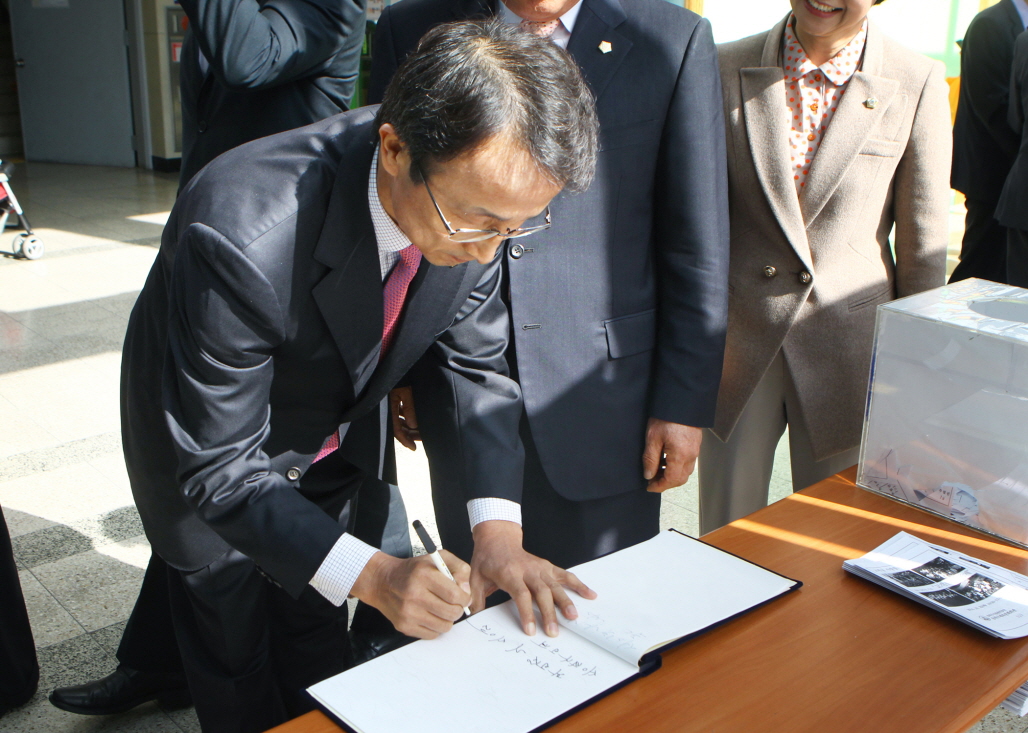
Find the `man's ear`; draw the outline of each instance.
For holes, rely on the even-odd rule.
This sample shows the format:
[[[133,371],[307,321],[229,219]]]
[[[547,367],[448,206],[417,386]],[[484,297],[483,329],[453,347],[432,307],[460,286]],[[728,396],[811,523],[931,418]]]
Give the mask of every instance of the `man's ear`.
[[[395,178],[402,172],[406,173],[409,167],[409,158],[404,145],[391,124],[385,123],[379,128],[380,146],[379,159],[386,171]]]

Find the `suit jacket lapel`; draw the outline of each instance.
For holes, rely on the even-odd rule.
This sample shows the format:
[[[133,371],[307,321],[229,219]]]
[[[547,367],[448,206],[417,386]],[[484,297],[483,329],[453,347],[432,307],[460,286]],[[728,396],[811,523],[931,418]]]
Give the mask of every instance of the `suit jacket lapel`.
[[[456,311],[460,304],[455,302],[461,291],[461,283],[472,271],[481,275],[481,268],[467,265],[452,268],[433,266],[423,259],[419,269],[410,286],[393,342],[386,356],[378,365],[367,384],[366,390],[352,410],[343,419],[350,419],[351,415],[358,416],[368,409],[399,381],[415,362],[433,343],[439,331],[449,325],[441,320],[449,313]]]
[[[625,11],[617,0],[582,0],[583,5],[576,20],[567,48],[576,61],[595,96],[599,99],[611,78],[631,48],[633,43],[614,29],[626,19]],[[610,44],[610,51],[604,54],[599,45],[605,41]]]
[[[494,4],[489,0],[454,0],[452,7],[452,20],[463,20],[492,17],[495,11]]]
[[[740,79],[745,125],[752,159],[765,196],[789,242],[808,269],[813,267],[803,219],[794,183],[789,146],[789,116],[785,98],[784,74],[780,64],[780,47],[785,19],[771,30],[766,40],[760,67],[740,68]]]
[[[812,161],[801,205],[803,219],[808,227],[821,211],[860,152],[869,136],[876,129],[899,88],[898,81],[878,76],[883,60],[884,49],[881,36],[876,26],[869,22],[862,66],[862,70],[856,72],[848,83],[823,140]],[[876,100],[870,107],[864,102]]]
[[[367,195],[368,176],[374,148],[373,142],[354,160],[341,163],[331,194],[325,221],[314,255],[315,259],[332,268],[314,289],[313,295],[345,364],[356,394],[367,381],[378,359],[383,326],[383,295],[376,240],[369,210]]]

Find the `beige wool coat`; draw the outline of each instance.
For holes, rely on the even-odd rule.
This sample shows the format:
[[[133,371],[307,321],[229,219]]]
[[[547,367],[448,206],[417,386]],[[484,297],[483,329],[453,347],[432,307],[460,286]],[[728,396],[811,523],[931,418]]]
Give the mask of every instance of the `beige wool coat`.
[[[811,166],[802,198],[796,195],[789,146],[790,121],[780,54],[785,19],[768,32],[718,46],[724,96],[729,171],[731,235],[728,336],[714,432],[727,441],[753,391],[778,352],[782,349],[810,435],[816,461],[859,444],[871,361],[876,305],[944,284],[947,246],[951,139],[948,92],[942,64],[899,46],[869,21],[863,63],[849,82]],[[895,225],[894,258],[889,235]]]

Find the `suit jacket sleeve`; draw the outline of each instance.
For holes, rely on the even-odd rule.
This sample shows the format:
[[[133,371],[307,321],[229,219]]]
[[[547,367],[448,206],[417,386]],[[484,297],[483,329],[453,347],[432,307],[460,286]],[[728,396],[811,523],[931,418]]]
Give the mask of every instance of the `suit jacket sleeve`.
[[[894,195],[896,274],[896,296],[902,297],[942,285],[945,280],[946,249],[948,242],[947,214],[949,206],[949,176],[951,157],[948,91],[942,64],[934,61],[919,99],[906,149],[898,165],[894,182]]]
[[[1018,137],[1010,128],[1007,122],[1010,74],[1013,52],[1012,45],[1008,40],[1010,32],[997,19],[980,15],[968,28],[964,41],[965,53],[970,54],[962,69],[961,87],[965,90],[971,103],[970,112],[983,123],[989,134],[1007,157],[1012,158],[1016,155],[1018,147]]]
[[[717,55],[708,21],[698,22],[687,48],[664,129],[656,181],[654,235],[656,243],[659,302],[659,317],[650,413],[652,417],[693,426],[712,426],[721,374],[727,324],[729,231],[727,199],[727,172],[722,95]]]
[[[212,72],[223,85],[231,89],[254,89],[279,84],[307,76],[325,66],[354,33],[363,31],[366,0],[270,0],[262,5],[255,0],[179,0],[189,18],[192,30]]]
[[[368,104],[381,104],[385,91],[392,77],[402,60],[398,58],[392,31],[390,7],[386,7],[376,24],[375,33],[372,47],[373,51],[368,90]]]
[[[274,367],[273,350],[284,339],[284,320],[273,288],[240,249],[209,227],[194,223],[182,234],[169,287],[170,319],[163,382],[163,405],[178,459],[178,479],[183,497],[195,513],[230,545],[250,557],[295,596],[302,591],[343,531],[338,523],[296,491],[296,484],[273,470],[263,446],[269,432],[269,397]]]
[[[495,497],[521,502],[524,454],[518,431],[522,410],[521,392],[517,383],[508,376],[506,354],[509,338],[509,315],[500,295],[502,247],[497,257],[490,265],[448,329],[444,332],[411,373],[420,426],[428,431],[425,445],[434,470],[460,472],[449,484],[463,487],[465,501],[477,498]]]

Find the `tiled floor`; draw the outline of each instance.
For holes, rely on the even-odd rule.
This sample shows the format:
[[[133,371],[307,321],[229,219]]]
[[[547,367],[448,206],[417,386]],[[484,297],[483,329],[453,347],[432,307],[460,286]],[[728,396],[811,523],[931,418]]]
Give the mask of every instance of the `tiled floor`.
[[[15,191],[46,245],[46,256],[33,263],[0,256],[0,503],[10,527],[42,670],[39,694],[26,706],[0,719],[0,732],[175,732],[199,730],[192,710],[163,710],[153,703],[121,716],[89,718],[64,713],[50,706],[44,696],[52,687],[94,679],[114,670],[114,652],[137,591],[149,552],[132,500],[121,456],[118,420],[118,373],[121,345],[128,314],[155,254],[163,221],[175,198],[176,177],[135,170],[35,164],[19,168],[13,180]],[[400,479],[411,515],[432,524],[424,454],[399,449]],[[662,523],[695,534],[698,526],[696,480],[663,495]],[[976,733],[1024,733],[1028,722],[998,710],[972,729]],[[790,491],[786,441],[781,442],[772,498],[779,499]],[[962,207],[954,207],[953,224],[958,249]],[[9,247],[12,230],[0,236],[0,249]]]

